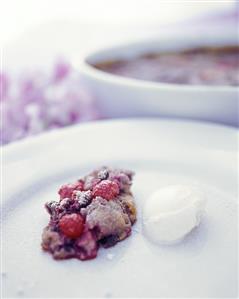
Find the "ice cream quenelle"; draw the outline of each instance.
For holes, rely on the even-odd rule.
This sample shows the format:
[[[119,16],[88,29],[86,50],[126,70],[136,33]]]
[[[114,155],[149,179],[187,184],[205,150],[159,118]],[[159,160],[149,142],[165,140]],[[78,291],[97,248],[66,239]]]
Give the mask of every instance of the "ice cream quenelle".
[[[201,218],[205,209],[206,203],[206,196],[199,188],[188,185],[169,185],[156,191],[146,202],[143,213],[143,223],[145,235],[152,241],[159,244],[167,244],[179,242],[181,240],[196,227],[200,224]]]

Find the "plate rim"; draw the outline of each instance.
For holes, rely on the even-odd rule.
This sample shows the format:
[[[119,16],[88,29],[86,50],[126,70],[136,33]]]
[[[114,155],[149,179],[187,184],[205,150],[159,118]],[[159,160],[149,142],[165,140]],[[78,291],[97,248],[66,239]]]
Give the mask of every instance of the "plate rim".
[[[190,120],[184,119],[160,117],[161,118],[155,117],[128,117],[124,118],[119,118],[94,120],[92,121],[81,123],[76,124],[46,131],[39,134],[29,136],[23,139],[16,140],[12,142],[5,145],[1,145],[0,148],[4,155],[8,154],[9,151],[13,151],[19,147],[28,144],[30,147],[33,143],[40,142],[42,138],[43,140],[49,136],[53,135],[57,135],[64,134],[73,130],[79,130],[93,127],[99,125],[122,124],[126,123],[151,122],[155,122],[165,124],[184,125],[195,126],[199,127],[226,131],[235,133],[239,136],[239,128],[220,123],[215,123],[207,121]]]

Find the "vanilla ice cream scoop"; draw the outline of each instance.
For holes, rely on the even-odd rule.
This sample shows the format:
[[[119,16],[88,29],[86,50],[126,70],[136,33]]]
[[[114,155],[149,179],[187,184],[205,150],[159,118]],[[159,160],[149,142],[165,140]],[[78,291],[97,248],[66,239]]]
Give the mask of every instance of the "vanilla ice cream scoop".
[[[194,186],[186,185],[171,185],[157,190],[147,201],[143,213],[143,221],[144,231],[147,237],[153,242],[161,244],[168,244],[177,242],[181,240],[197,226],[200,225],[201,217],[205,209],[206,202],[206,198],[202,191]]]

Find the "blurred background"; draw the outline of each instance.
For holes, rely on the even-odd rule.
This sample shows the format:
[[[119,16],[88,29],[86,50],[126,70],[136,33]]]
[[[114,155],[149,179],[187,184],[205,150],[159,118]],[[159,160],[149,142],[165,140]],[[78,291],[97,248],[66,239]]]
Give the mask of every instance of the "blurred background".
[[[211,30],[219,32],[237,32],[239,1],[233,0],[218,1],[214,0],[191,0],[185,1],[177,0],[173,1],[161,0],[86,0],[43,0],[39,1],[29,0],[1,0],[0,41],[2,52],[0,79],[1,87],[1,145],[52,129],[56,129],[73,124],[105,118],[103,113],[99,111],[97,104],[97,94],[85,86],[79,74],[71,65],[72,57],[78,56],[80,60],[88,53],[96,49],[122,43],[135,41],[146,38],[157,37],[168,32],[191,31],[199,35]]]

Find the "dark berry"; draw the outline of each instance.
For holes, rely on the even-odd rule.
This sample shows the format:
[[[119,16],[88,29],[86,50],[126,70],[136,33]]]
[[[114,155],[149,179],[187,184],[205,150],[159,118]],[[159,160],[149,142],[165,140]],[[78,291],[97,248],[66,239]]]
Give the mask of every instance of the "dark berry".
[[[100,170],[98,174],[98,178],[101,180],[106,180],[108,178],[109,174],[108,170],[107,169],[104,169]]]

